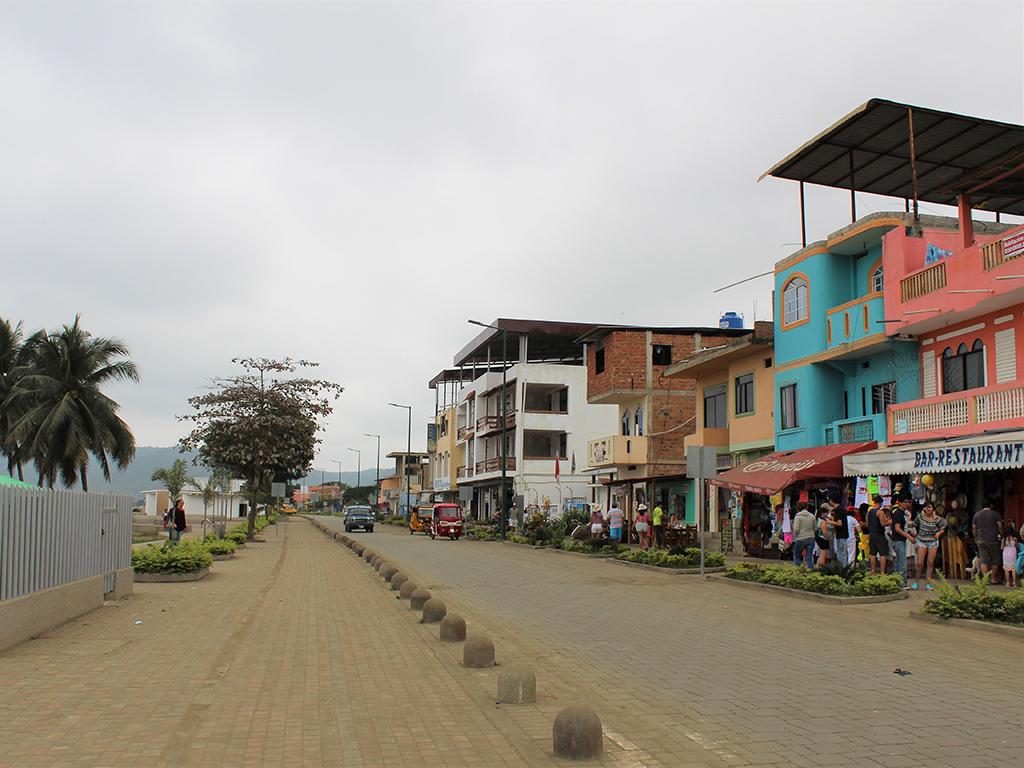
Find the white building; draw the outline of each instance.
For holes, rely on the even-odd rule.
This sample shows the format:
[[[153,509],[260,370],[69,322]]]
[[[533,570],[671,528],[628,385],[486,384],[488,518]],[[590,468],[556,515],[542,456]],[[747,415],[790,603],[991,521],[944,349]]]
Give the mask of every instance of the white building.
[[[190,525],[199,525],[205,515],[212,520],[245,518],[248,514],[248,501],[241,492],[243,482],[239,480],[232,480],[230,493],[220,493],[204,511],[203,492],[193,487],[184,488],[181,495],[185,502],[186,519]],[[145,515],[150,516],[161,516],[172,505],[166,488],[142,491],[145,501]],[[195,478],[199,484],[204,486],[209,478]]]
[[[456,440],[462,447],[463,465],[456,470],[459,494],[471,515],[481,520],[496,515],[500,509],[502,446],[501,402],[502,390],[502,330],[507,334],[505,451],[506,483],[510,509],[514,504],[519,511],[539,507],[556,515],[569,500],[590,501],[592,477],[586,473],[588,441],[616,432],[617,407],[587,403],[587,370],[583,361],[583,346],[577,340],[594,326],[586,324],[500,319],[491,324],[501,330],[488,329],[457,355],[454,363],[468,371],[478,364],[486,371],[462,387],[456,399]]]

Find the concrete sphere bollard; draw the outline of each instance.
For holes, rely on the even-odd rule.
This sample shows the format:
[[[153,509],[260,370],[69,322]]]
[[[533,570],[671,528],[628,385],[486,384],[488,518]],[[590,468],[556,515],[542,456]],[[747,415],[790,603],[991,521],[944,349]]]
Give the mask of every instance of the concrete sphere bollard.
[[[515,704],[536,702],[536,679],[534,673],[523,664],[513,664],[502,669],[499,675],[497,685],[497,700],[502,703]]]
[[[364,548],[361,555],[364,560],[369,563],[375,555],[371,550]]]
[[[388,580],[392,590],[399,590],[404,583],[409,580],[408,576],[402,572],[399,571],[392,575]]]
[[[425,604],[432,596],[429,590],[423,587],[419,587],[411,594],[410,601],[410,610],[421,610]]]
[[[487,636],[480,634],[474,634],[467,637],[464,647],[463,660],[464,666],[471,668],[488,668],[495,666],[495,653],[493,643]]]
[[[375,570],[379,568],[380,564],[383,562],[383,558],[379,555],[375,555],[370,559],[370,564]]]
[[[399,591],[399,597],[403,600],[409,600],[413,594],[418,588],[418,585],[410,579],[401,584]]]
[[[459,614],[447,613],[440,624],[439,636],[440,640],[448,642],[463,642],[466,638],[466,622]]]
[[[385,582],[389,582],[394,574],[398,573],[398,569],[394,566],[390,564],[388,564],[381,567],[380,573]]]
[[[587,706],[574,705],[564,708],[557,716],[553,725],[553,741],[554,753],[556,757],[575,759],[584,759],[596,757],[602,753],[603,747],[602,724],[597,714]]]
[[[423,604],[421,623],[427,624],[440,622],[445,616],[447,612],[445,603],[440,598],[432,597]]]
[[[374,565],[374,569],[380,573],[385,567],[389,567],[391,565],[387,561],[382,558],[379,558]]]
[[[362,556],[365,549],[364,545],[359,543],[355,543],[352,548],[358,556]]]

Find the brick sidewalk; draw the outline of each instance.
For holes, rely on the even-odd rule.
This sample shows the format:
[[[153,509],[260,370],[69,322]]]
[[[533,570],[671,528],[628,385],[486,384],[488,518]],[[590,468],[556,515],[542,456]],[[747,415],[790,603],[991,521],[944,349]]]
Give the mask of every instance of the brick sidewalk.
[[[0,655],[0,766],[342,766],[360,768],[391,766],[511,766],[556,764],[549,755],[551,718],[535,724],[548,732],[545,744],[525,734],[493,701],[497,670],[470,671],[456,663],[457,649],[442,647],[433,628],[416,624],[417,616],[385,590],[378,575],[352,554],[302,521],[291,521],[266,530],[264,543],[249,544],[234,560],[216,564],[206,580],[189,584],[137,584],[135,594]],[[606,764],[622,764],[611,755]]]

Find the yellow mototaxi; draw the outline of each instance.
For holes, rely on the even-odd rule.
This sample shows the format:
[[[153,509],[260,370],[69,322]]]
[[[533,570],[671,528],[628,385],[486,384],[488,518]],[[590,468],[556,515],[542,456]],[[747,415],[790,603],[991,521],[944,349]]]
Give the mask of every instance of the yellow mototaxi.
[[[433,512],[433,505],[422,505],[414,508],[409,519],[409,534],[422,533],[429,535],[431,531]]]

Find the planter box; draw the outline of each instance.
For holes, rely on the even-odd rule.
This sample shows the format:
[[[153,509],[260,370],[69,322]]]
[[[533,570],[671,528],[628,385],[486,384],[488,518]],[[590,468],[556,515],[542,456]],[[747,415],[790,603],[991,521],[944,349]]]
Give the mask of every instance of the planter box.
[[[886,595],[852,596],[836,596],[783,587],[775,585],[730,578],[726,576],[713,577],[721,582],[748,588],[775,591],[779,593],[810,600],[822,601],[840,605],[850,605],[884,603],[907,599],[909,595],[904,591]]]
[[[233,554],[226,554],[222,555],[212,555],[213,561],[224,561],[232,559]]]
[[[183,573],[141,573],[136,571],[134,575],[134,583],[169,583],[190,582],[199,580],[207,576],[209,572],[209,568],[205,568],[199,571]]]
[[[1024,627],[1017,626],[979,620],[955,618],[946,618],[931,614],[927,614],[916,611],[909,611],[910,618],[927,623],[949,625],[991,633],[1004,635],[1024,640]]]
[[[642,568],[655,571],[683,575],[700,575],[701,571],[699,566],[691,568],[677,568],[657,566],[643,563],[636,563],[615,558],[615,562],[624,565]],[[716,574],[723,573],[727,570],[726,566],[705,566],[704,571],[705,574]]]
[[[583,552],[570,551],[559,548],[550,548],[552,552],[556,552],[560,554],[585,558],[590,559],[613,559],[617,557],[617,554],[603,553],[596,553],[592,554]]]

